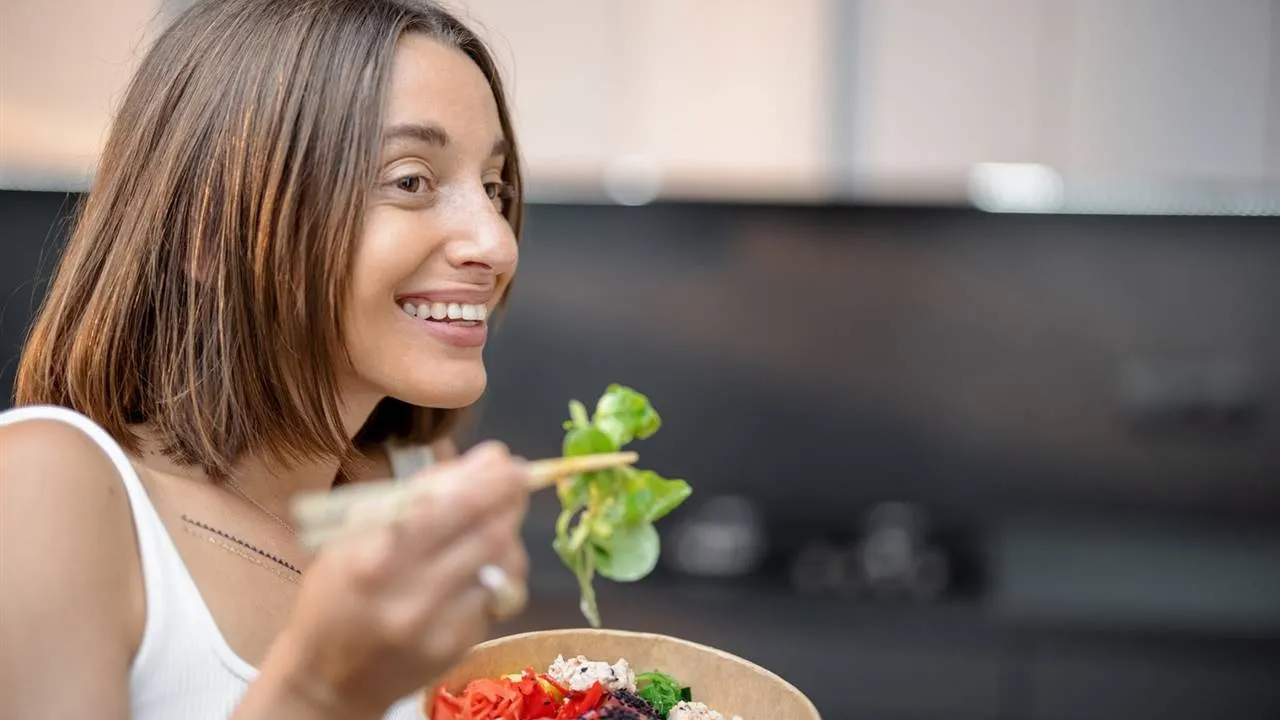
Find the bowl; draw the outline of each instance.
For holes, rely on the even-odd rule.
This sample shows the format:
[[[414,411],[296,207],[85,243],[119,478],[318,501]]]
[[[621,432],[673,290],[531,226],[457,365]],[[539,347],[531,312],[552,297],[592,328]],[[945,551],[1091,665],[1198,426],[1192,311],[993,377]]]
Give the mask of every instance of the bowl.
[[[585,628],[535,631],[493,639],[476,646],[440,680],[425,691],[422,714],[429,718],[430,701],[439,686],[457,694],[470,680],[522,672],[528,665],[540,672],[545,671],[559,654],[569,658],[581,655],[591,660],[613,663],[623,657],[637,674],[657,670],[664,672],[692,689],[693,699],[730,718],[737,715],[746,720],[820,720],[820,715],[811,701],[781,677],[751,662],[721,650],[665,635],[618,630]]]

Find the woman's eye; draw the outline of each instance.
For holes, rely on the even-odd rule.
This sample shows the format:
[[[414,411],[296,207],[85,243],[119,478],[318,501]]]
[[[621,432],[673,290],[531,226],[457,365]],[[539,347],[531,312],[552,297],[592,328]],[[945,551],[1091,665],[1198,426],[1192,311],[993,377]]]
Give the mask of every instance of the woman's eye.
[[[489,182],[484,184],[486,194],[500,212],[505,210],[506,204],[512,200],[514,193],[511,187],[508,183],[501,181]]]
[[[394,183],[395,187],[399,190],[411,194],[420,194],[430,189],[430,182],[425,176],[419,175],[413,175],[397,179]]]

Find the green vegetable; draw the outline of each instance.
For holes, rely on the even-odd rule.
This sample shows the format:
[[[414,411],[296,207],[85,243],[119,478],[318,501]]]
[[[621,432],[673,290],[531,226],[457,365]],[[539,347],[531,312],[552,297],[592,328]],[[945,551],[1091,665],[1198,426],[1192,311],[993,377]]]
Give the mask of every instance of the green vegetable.
[[[656,566],[660,553],[660,540],[653,523],[680,505],[692,493],[686,481],[665,479],[653,471],[625,467],[574,475],[556,487],[563,508],[557,521],[554,548],[564,564],[575,574],[581,590],[581,611],[593,627],[600,627],[601,622],[592,583],[595,573],[618,582],[634,582],[647,576]],[[597,403],[594,413],[588,416],[586,407],[576,399],[569,404],[570,420],[564,423],[563,455],[568,456],[616,452],[633,440],[650,438],[661,427],[661,419],[647,397],[627,387],[611,383]]]
[[[682,701],[689,701],[693,698],[690,689],[683,686],[672,677],[657,671],[637,675],[637,694],[652,704],[661,716],[666,717],[677,704]]]

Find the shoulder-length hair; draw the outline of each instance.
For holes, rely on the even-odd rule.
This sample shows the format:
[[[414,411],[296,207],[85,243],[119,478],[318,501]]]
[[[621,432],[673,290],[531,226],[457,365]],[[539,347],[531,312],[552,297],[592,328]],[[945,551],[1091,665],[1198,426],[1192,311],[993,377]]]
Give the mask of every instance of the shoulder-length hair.
[[[190,8],[167,29],[142,61],[119,110],[93,183],[26,344],[18,373],[16,403],[65,405],[92,418],[132,452],[140,446],[133,427],[144,422],[158,434],[165,454],[224,478],[242,454],[260,451],[285,463],[328,456],[349,466],[361,449],[394,436],[427,443],[447,431],[457,411],[415,407],[394,399],[383,400],[353,441],[342,423],[337,377],[348,364],[340,313],[366,202],[376,174],[386,93],[397,41],[406,33],[421,33],[461,50],[484,72],[497,103],[502,129],[512,147],[502,176],[517,192],[505,215],[518,237],[522,223],[523,189],[507,101],[496,64],[481,40],[460,21],[429,0],[206,0]]]

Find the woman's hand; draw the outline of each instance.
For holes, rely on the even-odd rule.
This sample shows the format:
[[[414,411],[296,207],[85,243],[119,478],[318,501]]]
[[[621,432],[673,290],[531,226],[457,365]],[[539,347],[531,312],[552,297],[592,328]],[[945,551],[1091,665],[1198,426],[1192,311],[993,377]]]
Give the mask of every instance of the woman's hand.
[[[437,679],[473,645],[485,639],[491,619],[490,596],[477,579],[483,565],[496,565],[504,569],[512,582],[523,588],[529,563],[519,534],[527,505],[527,469],[502,444],[485,443],[458,458],[427,469],[420,476],[431,481],[434,490],[395,525],[327,545],[308,568],[293,617],[265,660],[261,679],[250,691],[245,704],[254,705],[254,691],[263,680],[277,684],[270,693],[277,702],[282,688],[323,717],[377,718],[390,704]]]

